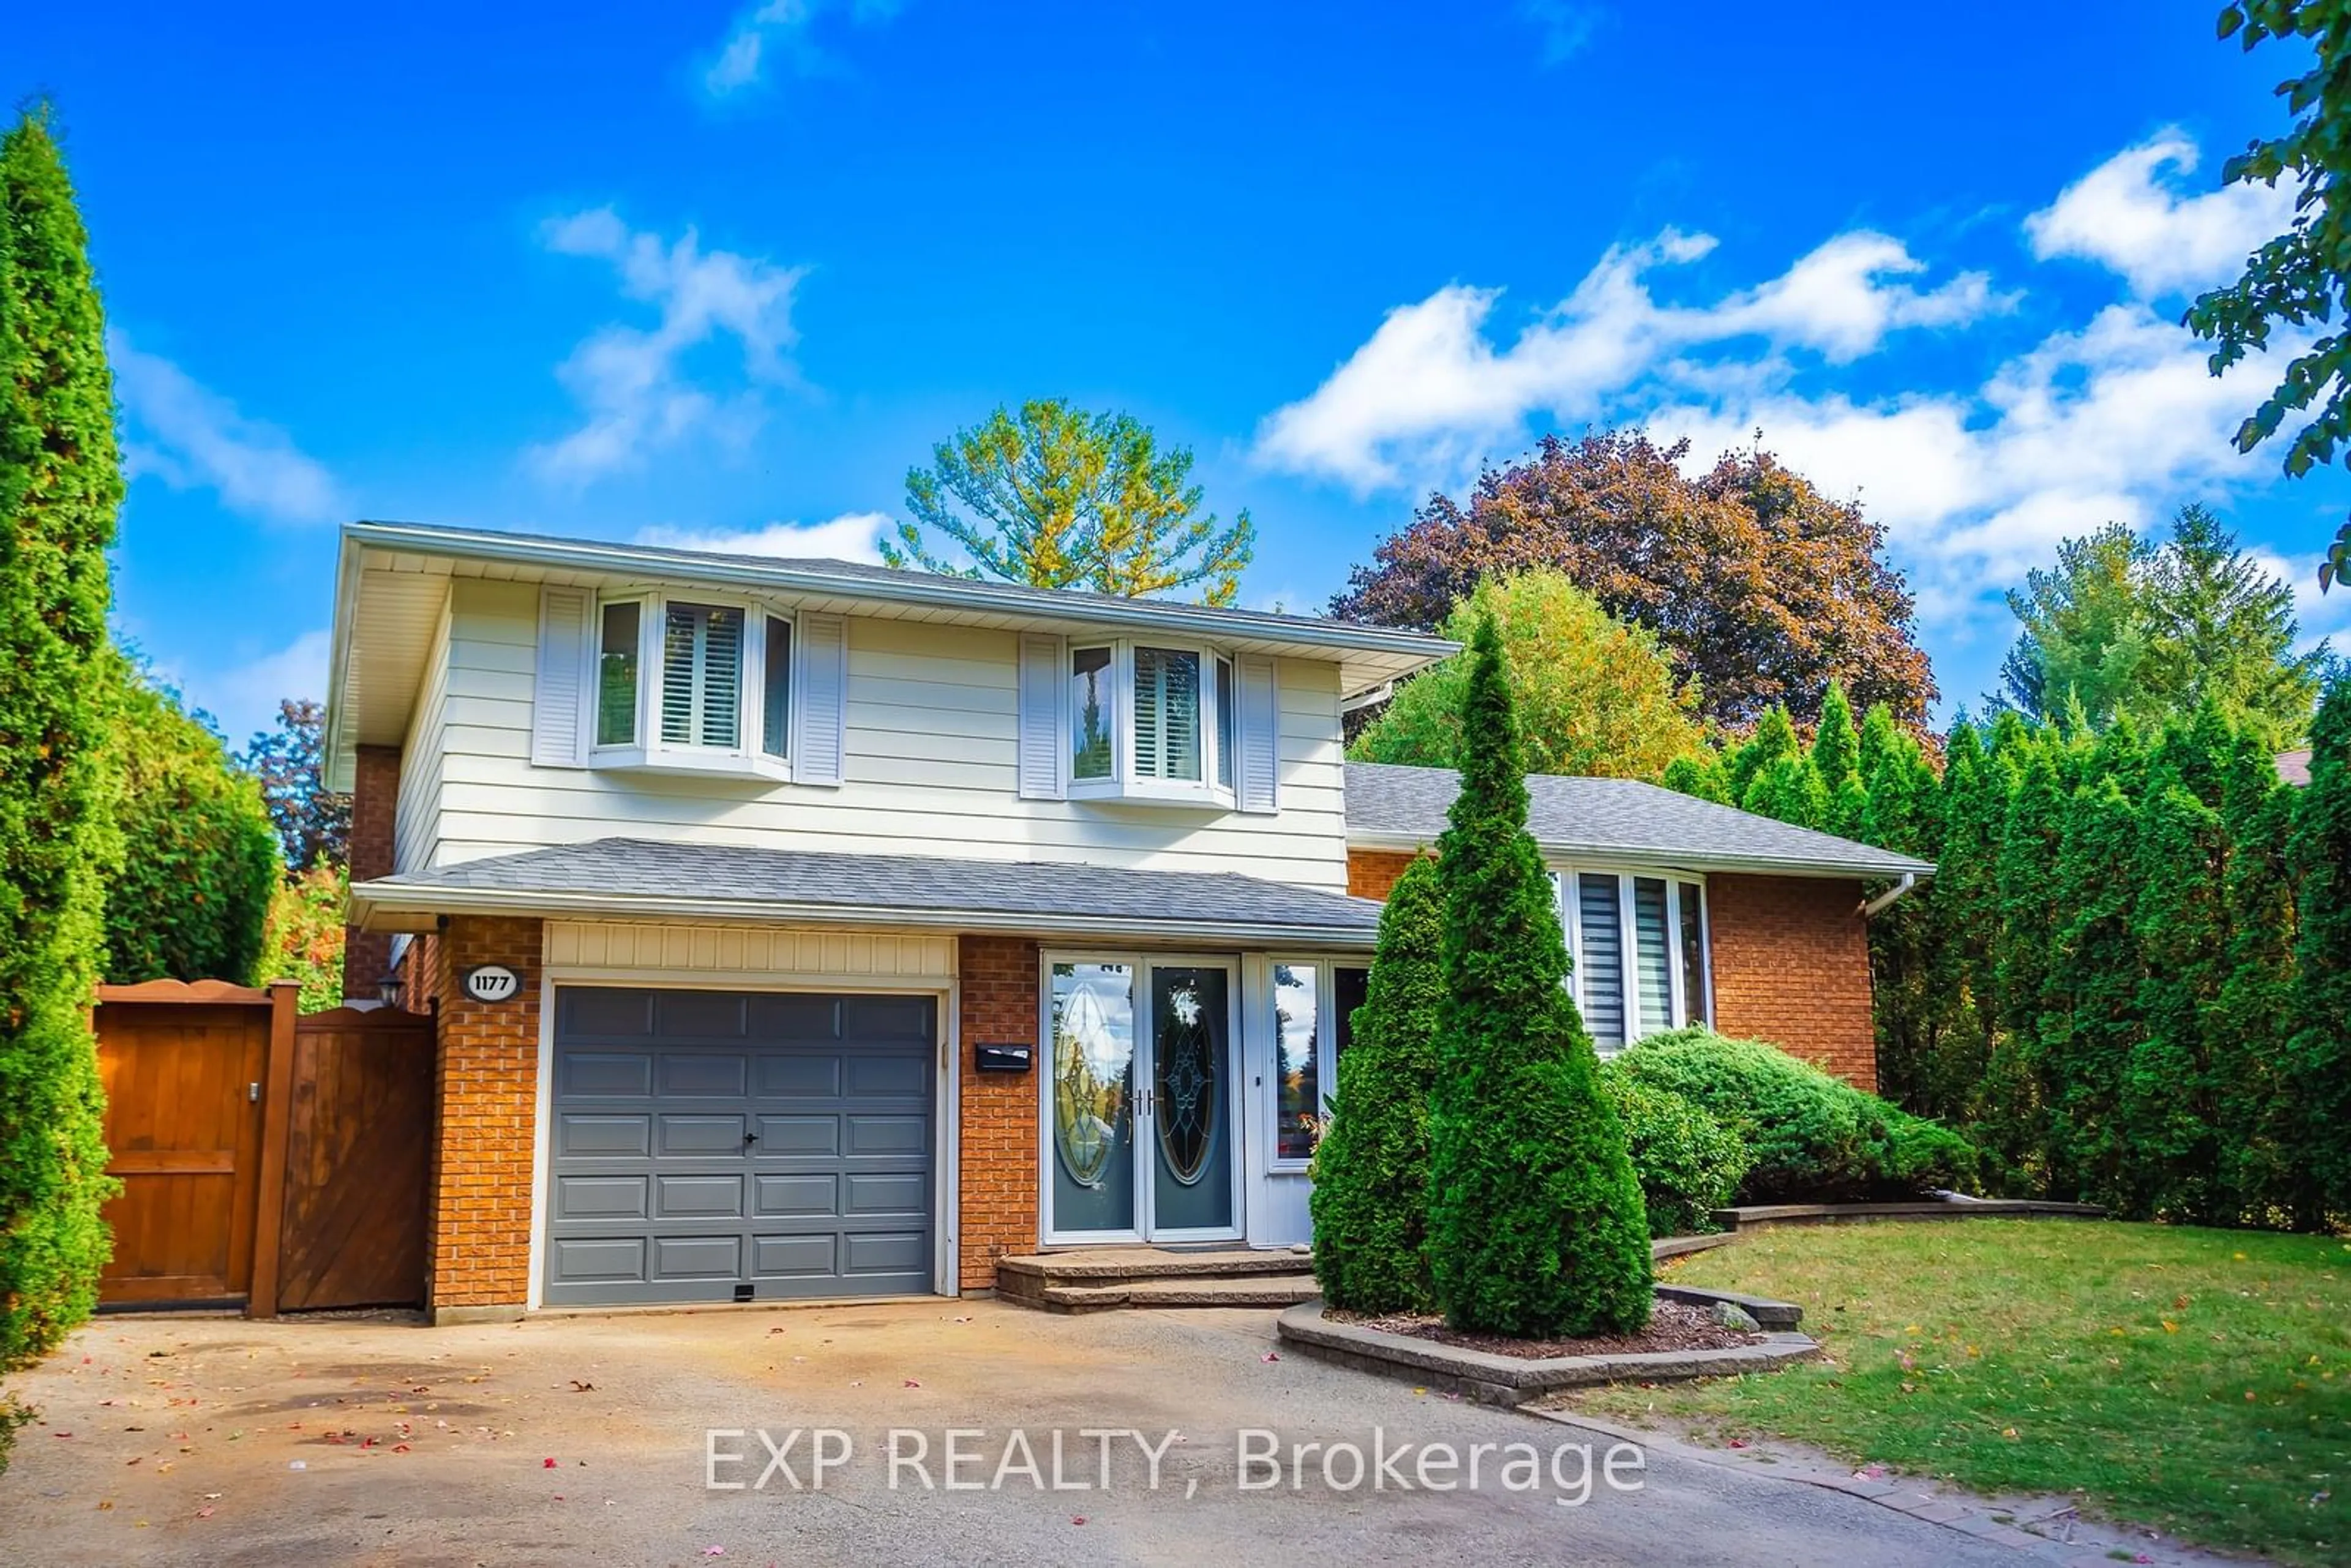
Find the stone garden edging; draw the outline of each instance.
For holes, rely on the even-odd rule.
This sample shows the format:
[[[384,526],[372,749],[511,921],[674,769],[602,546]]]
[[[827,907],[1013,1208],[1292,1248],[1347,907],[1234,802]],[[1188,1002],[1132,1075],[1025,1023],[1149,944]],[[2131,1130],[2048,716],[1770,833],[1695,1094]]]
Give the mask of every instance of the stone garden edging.
[[[1517,1407],[1558,1389],[1621,1381],[1674,1381],[1772,1369],[1819,1354],[1820,1345],[1808,1336],[1787,1328],[1767,1333],[1761,1343],[1725,1349],[1637,1353],[1531,1359],[1495,1354],[1327,1319],[1320,1299],[1285,1310],[1277,1322],[1280,1341],[1318,1359],[1460,1394],[1486,1404]],[[1730,1301],[1754,1313],[1757,1304],[1772,1310],[1777,1320],[1791,1324],[1802,1319],[1800,1307],[1676,1286],[1672,1298],[1682,1301]]]

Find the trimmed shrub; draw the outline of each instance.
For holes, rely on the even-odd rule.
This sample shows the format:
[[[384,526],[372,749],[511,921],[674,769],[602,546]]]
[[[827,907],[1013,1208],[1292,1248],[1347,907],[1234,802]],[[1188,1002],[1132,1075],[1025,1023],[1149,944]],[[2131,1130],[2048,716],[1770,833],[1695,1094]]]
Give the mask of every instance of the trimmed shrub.
[[[108,549],[121,496],[103,319],[73,193],[45,110],[32,110],[0,141],[0,1374],[36,1360],[90,1313],[110,1241],[99,1210],[117,1185],[106,1174],[102,1087],[88,1010],[101,954],[104,876],[120,853],[109,813],[104,698],[99,662],[107,650]]]
[[[1432,1310],[1437,1303],[1426,1250],[1428,1174],[1427,1099],[1434,1074],[1443,908],[1435,864],[1426,858],[1416,858],[1393,887],[1382,915],[1377,950],[1364,1004],[1353,1015],[1353,1043],[1340,1061],[1330,1128],[1314,1153],[1310,1205],[1314,1234],[1313,1264],[1324,1298],[1333,1306],[1366,1313]]]
[[[1604,1063],[1600,1080],[1625,1128],[1628,1152],[1643,1194],[1649,1229],[1653,1237],[1696,1235],[1721,1229],[1713,1211],[1731,1204],[1752,1159],[1743,1140],[1714,1115],[1679,1095],[1632,1079]]]
[[[1613,1060],[1611,1067],[1630,1081],[1675,1093],[1710,1113],[1742,1137],[1753,1160],[1737,1192],[1740,1203],[1876,1201],[1907,1197],[1932,1188],[1973,1186],[1977,1162],[1973,1146],[1949,1130],[1911,1115],[1765,1042],[1725,1038],[1703,1028],[1689,1028],[1645,1039]]]
[[[1448,1321],[1458,1328],[1531,1338],[1632,1333],[1648,1321],[1652,1260],[1641,1196],[1615,1112],[1600,1088],[1597,1055],[1564,984],[1569,961],[1547,872],[1525,825],[1528,807],[1517,726],[1500,639],[1491,618],[1480,619],[1473,635],[1462,725],[1462,785],[1439,846],[1438,875],[1444,896],[1438,1073],[1430,1096],[1429,1260]]]

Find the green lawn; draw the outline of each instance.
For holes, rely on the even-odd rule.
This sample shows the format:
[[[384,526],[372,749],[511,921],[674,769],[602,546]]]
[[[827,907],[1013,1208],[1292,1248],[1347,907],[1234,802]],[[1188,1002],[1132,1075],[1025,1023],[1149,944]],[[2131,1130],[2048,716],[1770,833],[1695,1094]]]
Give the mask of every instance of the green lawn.
[[[1779,1228],[1667,1265],[1661,1277],[1796,1301],[1827,1356],[1779,1373],[1648,1387],[1619,1385],[1562,1397],[1565,1406],[1726,1438],[1767,1434],[1805,1441],[1856,1462],[1875,1461],[1988,1491],[2078,1492],[2086,1510],[2168,1530],[2193,1542],[2314,1564],[2351,1561],[2351,1243],[2339,1239],[2098,1222],[1986,1220]]]

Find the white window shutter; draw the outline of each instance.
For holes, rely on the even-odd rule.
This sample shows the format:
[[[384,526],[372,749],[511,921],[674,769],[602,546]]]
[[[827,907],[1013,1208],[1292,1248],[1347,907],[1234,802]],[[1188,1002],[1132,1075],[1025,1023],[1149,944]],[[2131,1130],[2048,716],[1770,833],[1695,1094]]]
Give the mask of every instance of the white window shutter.
[[[1062,723],[1061,704],[1071,684],[1066,674],[1064,643],[1059,636],[1026,633],[1019,640],[1018,716],[1018,793],[1021,799],[1059,800],[1065,798],[1063,773],[1066,726]]]
[[[538,767],[585,767],[588,744],[593,732],[589,708],[594,687],[590,675],[591,635],[595,604],[594,593],[583,589],[546,586],[541,595],[530,760]]]
[[[790,695],[792,736],[789,762],[794,783],[838,787],[843,780],[846,704],[846,621],[839,616],[803,614],[798,618],[794,637],[799,674]]]
[[[1270,814],[1279,811],[1280,731],[1277,663],[1270,657],[1244,656],[1238,661],[1237,674],[1239,695],[1238,734],[1238,765],[1235,771],[1237,808],[1245,813]]]

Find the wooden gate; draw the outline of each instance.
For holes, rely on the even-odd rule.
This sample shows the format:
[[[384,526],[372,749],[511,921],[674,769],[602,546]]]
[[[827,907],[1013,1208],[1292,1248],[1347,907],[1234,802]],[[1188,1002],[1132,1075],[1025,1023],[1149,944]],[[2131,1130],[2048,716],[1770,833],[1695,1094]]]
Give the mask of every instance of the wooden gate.
[[[124,1186],[103,1215],[114,1232],[114,1256],[101,1278],[101,1303],[244,1305],[249,1316],[327,1307],[420,1304],[423,1297],[427,1154],[433,1117],[434,1024],[430,1015],[344,1009],[297,1019],[297,988],[288,981],[260,989],[204,981],[100,987],[96,1019],[110,1171]]]
[[[263,1250],[264,1097],[274,1032],[292,1023],[296,994],[205,982],[191,985],[167,981],[101,988],[97,1019],[110,1174],[120,1178],[122,1190],[103,1212],[115,1235],[113,1257],[100,1279],[101,1299],[110,1303],[235,1303],[251,1294],[256,1251]]]
[[[429,1015],[343,1009],[299,1018],[296,1030],[287,1133],[277,1304],[282,1310],[422,1304],[424,1281],[427,1152],[432,1122],[434,1027]]]

